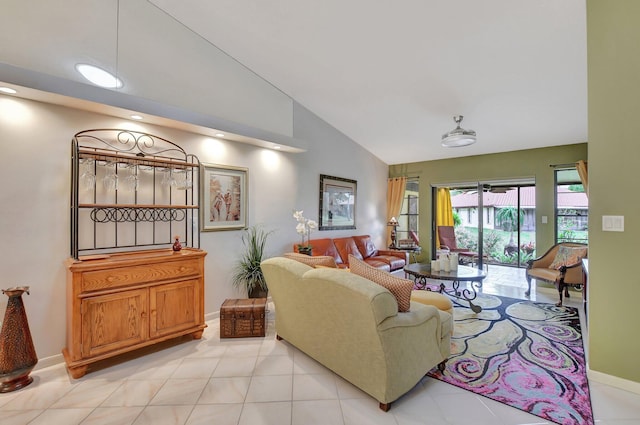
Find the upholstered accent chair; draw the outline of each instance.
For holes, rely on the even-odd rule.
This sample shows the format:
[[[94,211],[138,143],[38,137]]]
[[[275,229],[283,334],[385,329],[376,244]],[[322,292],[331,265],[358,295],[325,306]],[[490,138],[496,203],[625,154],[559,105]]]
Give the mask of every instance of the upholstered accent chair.
[[[524,295],[529,296],[531,291],[531,280],[534,279],[553,283],[556,287],[559,293],[559,301],[556,305],[561,306],[563,302],[563,291],[565,297],[569,297],[568,287],[570,286],[582,289],[583,295],[583,303],[587,303],[586,280],[582,266],[581,260],[588,257],[588,248],[587,244],[568,242],[563,242],[554,245],[540,257],[528,261],[527,265],[526,276],[528,288]]]

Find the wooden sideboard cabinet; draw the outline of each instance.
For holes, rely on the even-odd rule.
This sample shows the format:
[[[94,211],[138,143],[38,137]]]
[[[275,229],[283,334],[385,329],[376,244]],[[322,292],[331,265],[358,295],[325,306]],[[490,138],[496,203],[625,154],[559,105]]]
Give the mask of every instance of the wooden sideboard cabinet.
[[[204,259],[206,252],[193,248],[185,248],[177,252],[167,249],[120,253],[67,259],[67,344],[63,353],[69,372],[73,378],[80,378],[86,374],[91,364],[140,348],[185,335],[191,335],[196,339],[200,339],[206,325],[204,321]]]

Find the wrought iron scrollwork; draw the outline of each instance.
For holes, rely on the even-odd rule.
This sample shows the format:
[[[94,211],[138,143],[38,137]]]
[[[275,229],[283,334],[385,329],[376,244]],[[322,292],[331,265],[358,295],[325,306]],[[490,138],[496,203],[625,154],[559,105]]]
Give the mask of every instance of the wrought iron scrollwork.
[[[199,224],[199,190],[200,162],[195,155],[186,153],[181,146],[163,138],[146,133],[123,129],[92,129],[76,133],[71,142],[71,256],[76,259],[83,255],[103,254],[141,248],[162,249],[170,248],[177,234],[185,247],[200,248]],[[106,185],[106,163],[116,163],[115,176],[120,168],[129,170],[114,180],[122,185]],[[176,177],[165,182],[162,176],[167,174]],[[178,179],[174,174],[184,177]]]
[[[90,215],[91,220],[98,223],[102,223],[115,222],[119,223],[130,222],[166,222],[175,221],[179,222],[184,220],[186,216],[185,211],[180,209],[164,208],[127,207],[96,207],[91,210]]]
[[[145,133],[126,130],[99,129],[80,132],[75,135],[75,139],[84,146],[99,149],[104,149],[113,150],[119,152],[128,152],[142,158],[148,155],[155,156],[163,156],[170,158],[185,160],[187,156],[183,149],[174,143],[162,138]]]

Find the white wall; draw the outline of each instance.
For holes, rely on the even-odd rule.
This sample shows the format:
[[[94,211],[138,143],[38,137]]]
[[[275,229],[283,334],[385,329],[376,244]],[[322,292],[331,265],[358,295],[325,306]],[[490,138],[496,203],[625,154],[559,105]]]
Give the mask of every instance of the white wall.
[[[198,156],[201,162],[240,166],[249,168],[249,224],[261,223],[274,232],[267,245],[268,255],[275,255],[289,250],[298,239],[292,214],[294,209],[303,209],[307,217],[317,219],[319,173],[357,180],[357,230],[314,232],[311,237],[333,237],[352,234],[371,234],[378,245],[383,246],[388,166],[298,104],[294,107],[294,137],[305,140],[311,148],[305,153],[289,154],[248,145],[222,141],[183,131],[134,123],[104,115],[0,95],[0,233],[2,240],[0,247],[0,288],[24,285],[31,286],[31,295],[23,295],[33,338],[41,366],[62,361],[60,353],[65,344],[65,292],[66,282],[64,262],[69,255],[70,218],[69,213],[70,171],[70,141],[77,131],[94,128],[128,128],[152,133],[175,142]],[[230,282],[232,264],[241,248],[241,231],[203,232],[202,248],[208,252],[205,264],[205,312],[210,315],[218,311],[225,298],[245,296],[234,292]],[[4,296],[0,300],[0,318],[4,316],[6,301]]]
[[[105,69],[119,76],[125,85],[112,93],[131,95],[131,97],[173,106],[197,115],[189,119],[206,120],[219,130],[237,133],[237,124],[280,135],[291,136],[293,100],[271,84],[213,45],[182,25],[146,0],[63,0],[39,2],[38,7],[21,0],[3,0],[0,16],[0,62],[21,68],[15,75],[8,75],[9,71],[0,69],[0,81],[31,87],[35,77],[38,88],[67,95],[70,88],[60,86],[74,81],[80,86],[87,82],[73,69],[76,63],[88,63]],[[121,96],[100,101],[125,108],[123,102],[132,101]],[[76,86],[77,96],[93,101],[91,92]],[[158,111],[137,107],[136,111],[161,115]],[[35,71],[42,74],[31,78],[28,71]],[[164,110],[166,117],[176,111]]]

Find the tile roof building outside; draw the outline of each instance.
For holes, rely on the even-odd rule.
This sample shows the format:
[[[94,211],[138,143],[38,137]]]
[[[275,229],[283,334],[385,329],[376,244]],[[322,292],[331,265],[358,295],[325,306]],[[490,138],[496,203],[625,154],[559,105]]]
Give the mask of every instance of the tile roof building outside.
[[[588,200],[583,192],[577,192],[569,191],[566,186],[561,186],[558,195],[558,207],[563,208],[575,208],[579,209],[588,208]],[[496,207],[517,206],[517,189],[513,189],[503,193],[484,192],[483,207]],[[460,194],[451,196],[452,208],[458,208],[477,207],[478,202],[477,192],[466,192]],[[526,186],[520,188],[521,195],[520,204],[522,208],[535,208],[535,186]]]

